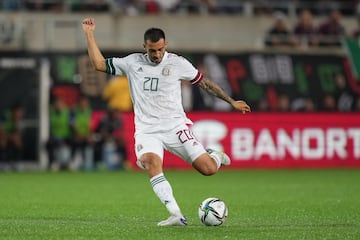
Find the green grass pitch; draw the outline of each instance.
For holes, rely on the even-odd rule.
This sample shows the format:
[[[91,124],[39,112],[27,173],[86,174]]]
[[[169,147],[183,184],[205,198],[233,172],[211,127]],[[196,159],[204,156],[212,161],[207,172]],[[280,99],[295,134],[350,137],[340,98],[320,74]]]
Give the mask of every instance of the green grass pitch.
[[[194,171],[165,171],[166,176],[172,185],[177,200],[188,220],[189,225],[185,227],[158,227],[155,223],[168,217],[168,213],[152,191],[147,175],[141,171],[74,173],[70,172],[52,173],[0,173],[0,239],[120,239],[139,239],[143,240],[162,239],[170,240],[175,239],[193,240],[212,239],[342,239],[360,239],[360,169],[328,169],[326,170],[225,170],[212,177],[205,177]],[[218,227],[207,227],[201,224],[197,215],[198,206],[206,197],[220,197],[225,201],[229,209],[229,217],[223,225]]]

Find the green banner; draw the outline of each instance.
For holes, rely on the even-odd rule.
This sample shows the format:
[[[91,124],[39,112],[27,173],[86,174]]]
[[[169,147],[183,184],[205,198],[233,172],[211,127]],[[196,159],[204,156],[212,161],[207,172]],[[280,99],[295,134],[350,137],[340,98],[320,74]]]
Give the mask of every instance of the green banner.
[[[353,75],[358,78],[360,77],[360,39],[352,39],[348,38],[344,40],[344,46],[345,46],[348,53],[348,55],[351,61]]]

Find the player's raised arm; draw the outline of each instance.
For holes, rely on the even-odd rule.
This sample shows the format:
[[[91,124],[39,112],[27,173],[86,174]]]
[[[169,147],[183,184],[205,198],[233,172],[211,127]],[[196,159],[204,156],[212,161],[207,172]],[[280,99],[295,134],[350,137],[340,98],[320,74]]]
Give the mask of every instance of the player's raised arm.
[[[217,83],[205,77],[204,78],[199,84],[199,86],[210,94],[219,98],[222,99],[230,104],[237,110],[242,112],[243,113],[250,112],[251,110],[250,108],[245,101],[239,100],[241,101],[237,101],[231,98]]]
[[[105,59],[97,45],[94,34],[95,29],[96,25],[95,24],[95,20],[92,18],[84,18],[82,22],[83,31],[84,31],[87,43],[88,53],[88,54],[93,65],[95,69],[99,71],[106,72],[106,68]]]

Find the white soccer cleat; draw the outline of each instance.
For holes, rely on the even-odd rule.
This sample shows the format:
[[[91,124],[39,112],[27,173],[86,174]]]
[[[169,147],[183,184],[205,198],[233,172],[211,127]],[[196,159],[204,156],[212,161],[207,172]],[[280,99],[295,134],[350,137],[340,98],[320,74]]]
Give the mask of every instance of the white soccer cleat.
[[[210,155],[213,154],[217,155],[220,159],[221,161],[221,165],[226,166],[230,165],[231,163],[230,157],[225,153],[221,151],[217,151],[212,149],[206,149],[206,150]]]
[[[183,216],[175,216],[171,215],[168,219],[162,221],[157,224],[159,226],[186,226],[187,224],[187,219]]]
[[[222,152],[219,153],[222,155],[221,161],[222,165],[227,166],[231,164],[231,162],[230,158],[226,153]]]

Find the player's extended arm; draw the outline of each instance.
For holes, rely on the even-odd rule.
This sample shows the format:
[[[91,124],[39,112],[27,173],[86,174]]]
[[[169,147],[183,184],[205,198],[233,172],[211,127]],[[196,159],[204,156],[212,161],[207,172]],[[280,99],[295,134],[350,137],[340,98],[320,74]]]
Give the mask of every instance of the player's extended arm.
[[[92,63],[96,70],[104,72],[106,72],[106,68],[105,59],[97,45],[94,34],[95,28],[95,20],[92,18],[84,18],[82,22],[83,31],[84,31],[87,43],[88,53],[89,56]]]
[[[239,100],[241,101],[237,101],[231,98],[217,83],[205,77],[204,78],[199,84],[199,86],[210,94],[219,98],[222,99],[230,104],[237,110],[242,112],[243,113],[250,112],[251,110],[250,108],[245,101]]]

